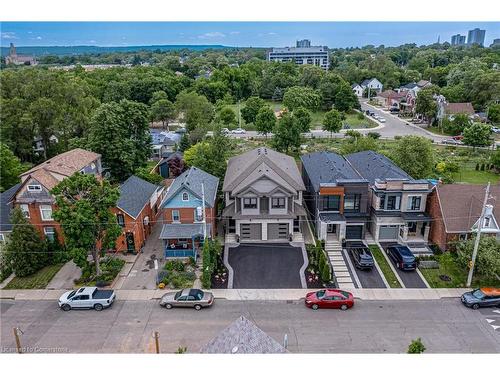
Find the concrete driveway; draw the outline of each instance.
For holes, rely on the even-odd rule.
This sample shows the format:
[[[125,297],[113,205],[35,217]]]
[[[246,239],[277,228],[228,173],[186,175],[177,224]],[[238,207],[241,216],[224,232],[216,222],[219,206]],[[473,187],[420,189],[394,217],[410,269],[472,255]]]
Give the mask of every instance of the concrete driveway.
[[[229,265],[233,270],[233,288],[238,289],[277,289],[304,288],[305,278],[300,272],[305,262],[303,251],[300,247],[294,247],[287,244],[241,244],[237,247],[232,247],[228,249],[228,253],[227,260]]]

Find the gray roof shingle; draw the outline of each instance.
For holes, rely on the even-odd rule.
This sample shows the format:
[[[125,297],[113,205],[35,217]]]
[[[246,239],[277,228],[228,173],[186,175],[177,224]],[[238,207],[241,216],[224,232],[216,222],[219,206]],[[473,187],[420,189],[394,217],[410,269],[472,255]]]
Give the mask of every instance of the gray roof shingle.
[[[363,178],[367,179],[373,186],[376,180],[404,180],[413,181],[415,180],[400,168],[396,166],[393,162],[384,155],[371,151],[363,151],[347,155],[346,158],[349,162]]]
[[[193,236],[202,235],[203,233],[203,224],[199,223],[191,224],[174,223],[170,224],[164,224],[159,238],[162,239],[177,239],[192,238]],[[211,224],[207,224],[207,236],[210,237],[211,229]]]
[[[18,183],[4,192],[0,193],[0,232],[7,232],[12,230],[12,225],[10,219],[10,215],[13,207],[11,202],[14,196],[17,192],[21,185],[21,183]]]
[[[138,216],[143,208],[150,199],[153,194],[160,186],[155,185],[132,174],[120,187],[120,197],[116,206],[134,218]]]
[[[164,204],[171,200],[180,190],[185,189],[190,191],[200,199],[202,196],[202,183],[204,184],[205,202],[207,206],[214,207],[215,204],[219,180],[218,178],[196,167],[191,167],[175,179],[169,189],[165,199]]]

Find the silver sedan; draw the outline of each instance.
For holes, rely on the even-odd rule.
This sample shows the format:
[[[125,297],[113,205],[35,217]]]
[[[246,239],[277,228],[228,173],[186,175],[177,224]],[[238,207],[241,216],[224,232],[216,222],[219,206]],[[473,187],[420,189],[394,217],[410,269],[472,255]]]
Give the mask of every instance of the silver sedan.
[[[199,311],[203,307],[208,307],[212,305],[214,301],[213,294],[209,292],[205,292],[199,289],[185,289],[175,292],[170,292],[163,295],[160,301],[160,306],[170,309],[173,307],[192,307]]]

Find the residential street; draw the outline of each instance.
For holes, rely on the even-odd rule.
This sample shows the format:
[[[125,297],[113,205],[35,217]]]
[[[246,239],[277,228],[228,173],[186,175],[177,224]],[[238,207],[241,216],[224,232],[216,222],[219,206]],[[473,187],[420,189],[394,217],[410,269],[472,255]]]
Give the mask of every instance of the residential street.
[[[303,306],[303,301],[237,301],[217,300],[212,308],[199,311],[188,309],[167,310],[160,308],[157,300],[139,301],[117,301],[110,309],[99,312],[93,310],[62,312],[54,301],[23,301],[2,300],[0,304],[2,313],[1,330],[1,352],[13,352],[14,344],[12,328],[16,326],[22,330],[21,345],[31,351],[83,353],[107,353],[154,352],[152,333],[157,330],[160,334],[160,348],[163,353],[173,353],[181,346],[186,346],[188,353],[195,353],[207,342],[241,315],[245,316],[278,341],[283,342],[284,334],[288,336],[288,350],[294,353],[398,353],[405,352],[411,340],[420,336],[429,353],[500,353],[500,310],[491,308],[475,311],[464,307],[457,298],[445,298],[440,300],[404,301],[357,301],[354,308],[345,312],[338,310],[323,310],[313,311]]]

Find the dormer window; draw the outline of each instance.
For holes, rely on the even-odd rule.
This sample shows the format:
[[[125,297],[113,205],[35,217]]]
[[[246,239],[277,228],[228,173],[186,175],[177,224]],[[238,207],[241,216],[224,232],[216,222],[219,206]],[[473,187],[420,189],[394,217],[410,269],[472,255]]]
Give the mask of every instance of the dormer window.
[[[187,192],[183,192],[182,195],[182,201],[189,201],[189,194]]]
[[[491,219],[490,217],[485,217],[484,222],[484,227],[490,227]]]
[[[30,192],[40,192],[42,190],[41,185],[36,184],[32,184],[27,186],[27,190]]]

